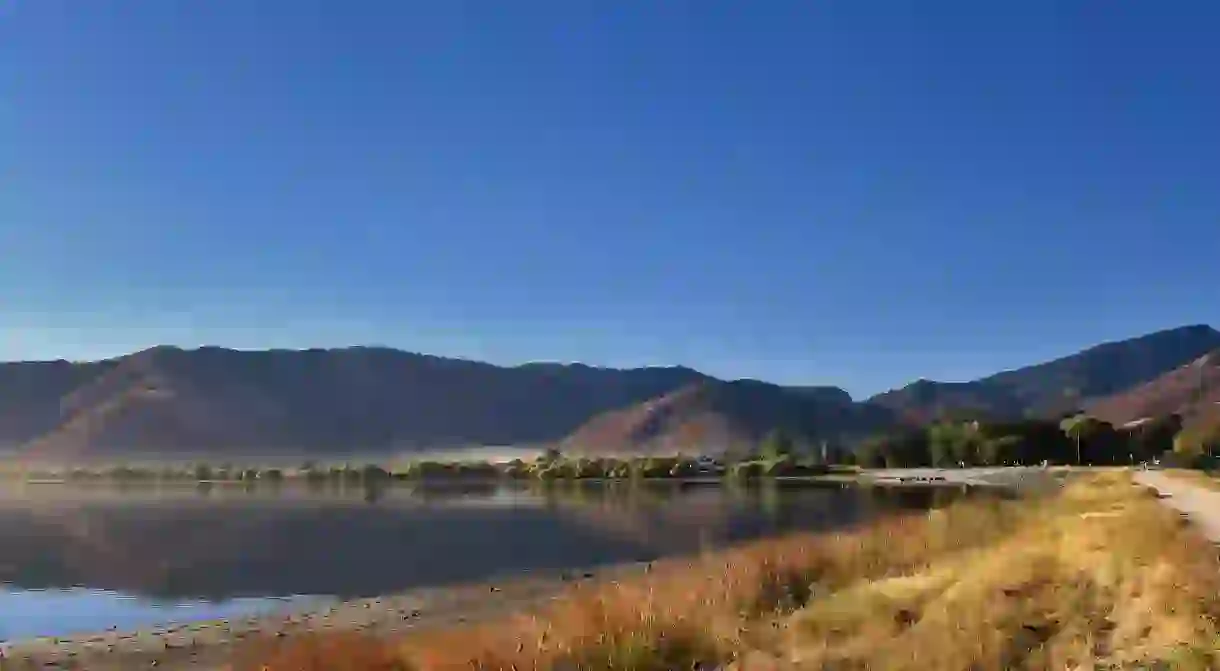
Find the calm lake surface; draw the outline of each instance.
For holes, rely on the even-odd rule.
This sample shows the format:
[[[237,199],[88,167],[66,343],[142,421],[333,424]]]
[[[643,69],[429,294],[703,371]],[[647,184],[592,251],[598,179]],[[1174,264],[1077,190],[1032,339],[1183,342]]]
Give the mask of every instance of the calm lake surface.
[[[275,489],[29,485],[0,487],[0,641],[249,614],[300,606],[296,601],[322,597],[350,598],[543,570],[550,571],[682,554],[793,530],[824,530],[850,526],[903,509],[925,509],[961,495],[951,490],[918,490],[770,484],[741,488],[663,483],[637,485],[560,483],[550,486],[510,483],[395,486],[379,491],[319,489],[291,486]]]

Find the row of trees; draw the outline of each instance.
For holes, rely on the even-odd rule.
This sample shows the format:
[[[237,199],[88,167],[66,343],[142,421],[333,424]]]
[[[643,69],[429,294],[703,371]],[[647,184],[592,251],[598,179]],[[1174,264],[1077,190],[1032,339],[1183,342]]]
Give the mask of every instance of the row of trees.
[[[23,477],[32,480],[66,480],[72,482],[110,481],[140,483],[162,482],[272,484],[290,480],[321,486],[344,485],[380,485],[395,481],[446,480],[484,480],[500,478],[549,480],[562,479],[613,479],[706,477],[726,474],[744,477],[816,474],[817,470],[804,460],[795,457],[780,443],[749,457],[734,460],[712,462],[682,456],[629,458],[567,456],[551,450],[532,461],[515,460],[505,463],[420,461],[403,464],[391,470],[375,465],[322,466],[309,462],[296,469],[259,468],[201,464],[167,468],[121,465],[91,470],[78,468],[67,471],[27,471]]]
[[[1120,428],[1087,415],[1078,415],[1056,420],[1029,419],[1003,422],[967,421],[941,421],[924,427],[903,429],[867,440],[856,451],[858,464],[869,467],[984,466],[1013,464],[1034,465],[1044,461],[1055,464],[1108,465],[1131,464],[1163,458],[1176,459],[1180,465],[1205,466],[1220,452],[1220,431],[1183,431],[1181,418],[1175,415],[1147,420],[1136,425]]]
[[[777,476],[818,475],[828,471],[825,467],[809,459],[796,457],[791,447],[779,433],[760,444],[756,453],[736,459],[730,458],[711,461],[684,456],[614,457],[567,457],[552,449],[532,462],[516,460],[502,466],[502,473],[509,477],[549,480],[558,479],[648,479],[723,476],[743,478]]]
[[[151,482],[240,481],[244,482],[263,481],[282,481],[286,474],[280,469],[237,468],[230,466],[214,467],[204,464],[194,466],[174,467],[168,466],[162,467],[123,465],[116,465],[91,469],[78,467],[59,471],[37,469],[23,473],[26,478],[32,480],[65,480],[71,482],[113,481],[128,482]]]
[[[293,470],[200,464],[174,468],[139,467],[123,465],[93,470],[78,468],[65,472],[27,473],[28,478],[43,479],[141,481],[275,482],[297,477],[313,484],[380,484],[391,480],[520,478],[555,479],[615,479],[705,476],[756,477],[826,473],[828,462],[852,461],[863,467],[923,467],[1056,464],[1108,465],[1137,463],[1160,458],[1178,466],[1209,467],[1220,455],[1220,423],[1184,429],[1180,417],[1173,415],[1118,428],[1090,416],[1078,415],[1056,420],[1029,419],[1003,422],[978,420],[945,420],[921,427],[909,427],[867,439],[851,454],[825,447],[800,449],[791,434],[780,430],[771,432],[751,451],[729,456],[717,464],[683,457],[590,458],[568,457],[552,449],[530,462],[516,460],[502,465],[484,462],[413,462],[390,471],[375,465],[326,467],[310,461]]]

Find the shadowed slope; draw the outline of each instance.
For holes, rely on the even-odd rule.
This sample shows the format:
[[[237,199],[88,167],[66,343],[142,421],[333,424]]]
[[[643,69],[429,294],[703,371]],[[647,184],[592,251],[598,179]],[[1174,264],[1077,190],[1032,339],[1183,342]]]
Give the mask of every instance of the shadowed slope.
[[[156,457],[319,455],[416,449],[564,443],[569,448],[605,453],[619,451],[721,451],[752,444],[772,428],[786,428],[809,444],[855,439],[901,420],[924,421],[946,412],[970,408],[998,416],[1059,412],[1153,379],[1220,346],[1220,332],[1196,325],[1102,345],[1062,359],[957,385],[922,381],[859,404],[834,387],[785,387],[749,380],[725,382],[679,366],[620,370],[573,364],[537,363],[511,367],[376,348],[244,351],[207,347],[194,350],[160,347],[97,363],[41,362],[0,364],[0,451],[22,449],[30,460],[73,460]]]
[[[601,369],[581,365],[533,364],[512,368],[377,348],[252,352],[207,348],[189,351],[163,346],[99,364],[66,364],[62,382],[15,404],[25,415],[5,414],[0,442],[25,445],[30,456],[76,456],[189,452],[265,453],[481,445],[522,444],[558,440],[597,412],[666,393],[705,376],[686,368]]]
[[[945,383],[922,380],[902,388],[875,396],[870,401],[887,407],[911,420],[926,421],[949,412],[970,410],[997,417],[1016,417],[1026,414],[1053,415],[1074,410],[1090,399],[1107,396],[1153,379],[1220,347],[1220,333],[1204,324],[1161,331],[1136,338],[1103,344],[1045,363],[1004,372],[971,382]]]
[[[1181,415],[1187,425],[1220,420],[1220,349],[1139,386],[1118,394],[1100,399],[1086,407],[1091,414],[1117,425],[1148,417],[1161,417],[1173,414]]]

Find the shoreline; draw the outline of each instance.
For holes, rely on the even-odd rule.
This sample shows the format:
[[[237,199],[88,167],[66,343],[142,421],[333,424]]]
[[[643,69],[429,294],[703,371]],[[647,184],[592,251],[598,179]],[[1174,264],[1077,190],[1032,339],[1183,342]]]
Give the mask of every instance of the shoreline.
[[[1053,473],[1066,467],[1055,466],[1045,470],[1032,466],[1012,466],[1008,467],[925,467],[862,469],[858,471],[820,474],[764,475],[736,478],[722,475],[652,476],[628,478],[596,477],[542,479],[518,477],[391,479],[373,486],[389,490],[400,487],[498,485],[503,484],[550,487],[585,484],[590,485],[671,484],[677,486],[752,486],[770,483],[803,484],[813,486],[856,485],[862,486],[937,485],[1012,486],[1013,474],[1018,480],[1037,472]],[[310,483],[301,478],[291,477],[275,483],[262,483],[235,481],[197,481],[166,480],[130,481],[106,480],[79,481],[63,480],[0,480],[0,486],[6,483],[37,488],[76,488],[84,491],[118,487],[138,491],[144,489],[183,491],[201,488],[223,492],[256,490],[271,491],[333,491],[332,483]],[[353,491],[364,486],[357,483],[346,488]]]
[[[91,671],[126,671],[137,668],[154,668],[172,671],[224,671],[247,647],[317,633],[356,633],[388,638],[423,629],[478,621],[524,610],[553,599],[574,585],[642,573],[651,562],[606,565],[585,570],[552,571],[515,575],[480,582],[419,588],[384,596],[319,603],[297,610],[290,608],[270,614],[237,618],[173,623],[127,631],[109,631],[15,640],[0,644],[0,669],[16,671],[55,669],[87,669]]]
[[[1047,494],[1002,504],[964,503],[927,516],[909,516],[832,537],[814,535],[772,539],[671,565],[660,565],[645,579],[570,591],[570,599],[545,605],[528,616],[412,637],[392,645],[341,637],[287,646],[255,660],[249,670],[280,671],[339,668],[356,659],[361,663],[346,668],[496,669],[653,668],[657,669],[902,668],[1216,668],[1217,609],[1214,597],[1220,586],[1211,544],[1142,487],[1134,487],[1130,469],[1089,471]]]
[[[135,668],[155,668],[173,671],[222,671],[252,645],[291,641],[301,635],[315,633],[354,633],[389,638],[431,628],[474,622],[527,610],[543,604],[582,583],[596,583],[644,573],[655,562],[627,562],[580,569],[557,569],[504,575],[467,583],[416,588],[383,596],[346,600],[324,596],[310,597],[296,609],[289,605],[270,614],[204,621],[183,621],[126,631],[109,631],[15,640],[0,644],[0,670],[85,669],[92,671],[124,671]],[[927,485],[959,487],[965,484],[1018,488],[1042,469],[1012,469],[996,483],[995,472],[951,471],[948,479]],[[879,483],[857,483],[864,486],[887,486]]]

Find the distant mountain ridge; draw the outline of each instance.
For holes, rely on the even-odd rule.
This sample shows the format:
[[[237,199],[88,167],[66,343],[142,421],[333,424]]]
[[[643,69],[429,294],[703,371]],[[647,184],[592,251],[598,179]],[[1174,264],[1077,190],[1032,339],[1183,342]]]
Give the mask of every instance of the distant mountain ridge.
[[[65,455],[170,452],[321,452],[353,449],[409,449],[419,447],[525,444],[558,440],[597,412],[641,401],[707,377],[687,368],[604,369],[577,364],[532,364],[511,368],[379,348],[359,347],[330,350],[239,351],[210,347],[193,350],[159,347],[104,362],[80,364],[0,363],[0,445],[23,448],[30,454]]]
[[[753,443],[772,428],[788,428],[803,441],[849,441],[896,424],[923,421],[957,410],[981,410],[1001,417],[1050,412],[1107,398],[1150,382],[1220,347],[1220,333],[1206,326],[1189,326],[1097,346],[1067,357],[965,383],[921,381],[859,403],[837,387],[786,387],[753,380],[724,381],[685,367],[654,367],[622,370],[577,364],[535,363],[509,367],[373,347],[296,350],[240,351],[209,347],[190,350],[160,346],[102,362],[77,363],[61,361],[0,363],[0,449],[19,450],[32,457],[75,459],[93,457],[192,454],[227,456],[313,455],[374,450],[408,450],[479,445],[560,445],[575,451],[631,451],[640,452],[720,450]]]
[[[1104,343],[1053,361],[995,374],[975,381],[960,383],[944,383],[921,380],[905,387],[872,397],[869,402],[881,405],[911,421],[926,421],[948,412],[968,410],[1001,417],[1028,415],[1053,415],[1082,407],[1094,399],[1103,398],[1149,381],[1220,347],[1220,332],[1205,325],[1193,325],[1157,332],[1126,340]]]
[[[634,406],[601,414],[591,419],[564,441],[563,447],[572,452],[596,454],[641,453],[672,454],[699,444],[706,451],[717,453],[748,451],[773,429],[786,429],[798,440],[839,440],[846,436],[865,433],[889,421],[888,413],[868,405],[855,403],[846,391],[836,388],[789,388],[752,380],[726,382],[709,380],[688,385],[671,393]]]

